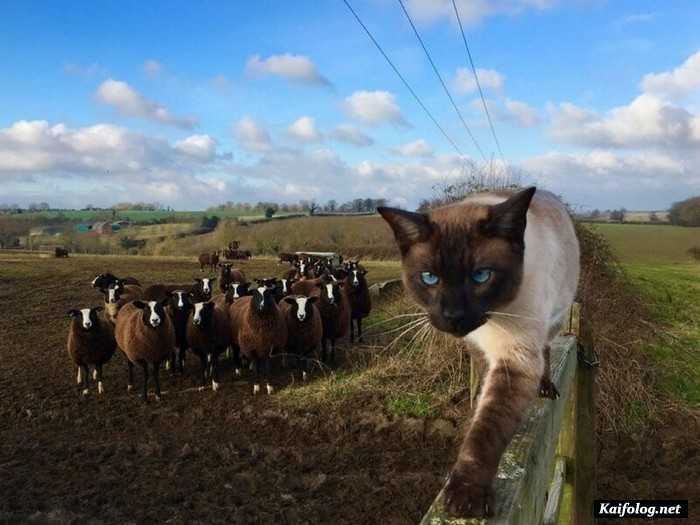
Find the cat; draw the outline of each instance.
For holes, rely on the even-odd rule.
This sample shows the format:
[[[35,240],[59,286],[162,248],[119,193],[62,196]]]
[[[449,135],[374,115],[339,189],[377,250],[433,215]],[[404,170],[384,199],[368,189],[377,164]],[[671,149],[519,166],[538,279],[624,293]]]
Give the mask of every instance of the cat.
[[[494,502],[492,485],[501,456],[522,421],[531,402],[537,396],[555,398],[559,395],[549,378],[549,343],[558,332],[575,298],[579,274],[579,245],[569,213],[559,199],[550,193],[531,187],[518,192],[508,191],[475,194],[459,202],[424,213],[381,207],[377,210],[392,228],[401,256],[403,285],[425,311],[432,325],[439,330],[467,340],[484,356],[486,369],[476,409],[445,487],[445,504],[447,512],[468,517],[488,517],[493,515]]]

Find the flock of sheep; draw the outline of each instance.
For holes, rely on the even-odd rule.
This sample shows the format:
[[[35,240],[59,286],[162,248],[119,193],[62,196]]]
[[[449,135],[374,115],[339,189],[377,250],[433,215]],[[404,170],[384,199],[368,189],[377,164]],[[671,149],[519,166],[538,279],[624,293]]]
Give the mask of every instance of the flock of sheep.
[[[333,259],[306,255],[280,254],[280,261],[290,265],[283,278],[260,278],[249,282],[241,270],[228,263],[217,263],[218,276],[214,278],[196,278],[193,285],[155,284],[145,287],[132,277],[120,278],[110,273],[100,274],[93,279],[92,286],[104,294],[104,306],[71,310],[67,349],[77,368],[77,381],[84,395],[89,393],[88,385],[91,367],[100,395],[104,390],[101,370],[118,349],[126,355],[128,367],[128,391],[133,389],[133,366],[140,365],[144,375],[142,398],[147,401],[149,374],[153,376],[156,400],[161,396],[159,371],[163,363],[174,373],[184,373],[185,356],[189,351],[200,359],[201,390],[210,382],[214,392],[219,388],[219,359],[225,352],[232,356],[235,374],[240,377],[245,357],[253,371],[251,378],[254,395],[260,391],[262,378],[269,395],[273,390],[270,381],[271,357],[277,354],[293,355],[303,380],[308,378],[308,360],[318,357],[325,363],[334,364],[336,341],[347,336],[354,342],[356,325],[359,338],[362,342],[362,319],[371,313],[371,300],[365,277],[367,271],[355,260],[334,264]],[[218,280],[218,294],[213,286]]]

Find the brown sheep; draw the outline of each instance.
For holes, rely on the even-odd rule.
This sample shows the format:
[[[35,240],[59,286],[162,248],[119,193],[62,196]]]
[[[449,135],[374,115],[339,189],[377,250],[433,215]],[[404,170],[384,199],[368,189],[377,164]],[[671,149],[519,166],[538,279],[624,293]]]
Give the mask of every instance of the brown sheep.
[[[231,328],[229,318],[228,305],[225,300],[198,302],[194,304],[194,308],[188,320],[187,327],[187,339],[192,352],[200,358],[202,384],[200,389],[204,388],[206,384],[207,368],[212,382],[212,390],[217,391],[219,387],[218,376],[218,361],[219,357],[231,343]]]
[[[320,313],[316,305],[319,299],[316,295],[309,297],[298,295],[292,295],[284,298],[279,304],[286,323],[288,336],[287,345],[288,352],[296,356],[297,367],[302,373],[302,380],[306,382],[307,376],[309,355],[316,353],[320,347],[323,335],[323,326]]]
[[[117,316],[121,308],[128,302],[142,298],[143,292],[140,286],[134,285],[125,285],[120,281],[116,281],[108,286],[107,290],[103,290],[105,305],[105,318],[113,324],[116,323]]]
[[[204,253],[199,255],[198,259],[200,266],[200,271],[204,271],[205,267],[210,267],[211,271],[215,271],[220,259],[218,251],[211,253]]]
[[[318,280],[317,291],[313,294],[321,297],[318,305],[323,323],[322,360],[325,364],[328,359],[328,346],[330,342],[330,364],[335,363],[335,357],[336,341],[346,336],[349,330],[350,320],[350,306],[347,294],[344,288],[344,281],[339,281],[332,276],[327,275]]]
[[[159,400],[161,395],[159,374],[161,363],[169,357],[174,349],[175,341],[174,329],[171,321],[164,308],[167,304],[167,300],[160,302],[153,301],[145,302],[138,300],[126,304],[121,310],[118,316],[115,331],[117,343],[128,359],[128,390],[133,389],[133,364],[139,364],[143,367],[144,377],[142,400],[147,401],[149,370],[149,363],[153,369],[156,399]]]
[[[89,365],[94,367],[94,377],[97,381],[99,395],[104,392],[102,380],[102,367],[114,355],[116,348],[113,324],[97,313],[104,309],[99,306],[80,310],[74,309],[69,311],[68,315],[71,319],[67,341],[67,351],[78,368],[77,377],[77,383],[83,385],[83,396],[88,394]]]
[[[191,288],[191,292],[193,297],[196,302],[205,302],[211,299],[212,295],[214,291],[214,282],[218,279],[215,277],[213,278],[194,278],[195,283]]]
[[[356,322],[359,342],[363,342],[362,327],[362,319],[366,317],[370,314],[372,306],[368,287],[366,279],[367,270],[358,263],[352,263],[347,271],[346,283],[344,288],[347,293],[351,308],[350,339],[351,343],[354,343],[355,324]]]
[[[255,364],[255,375],[253,381],[253,395],[257,394],[260,390],[259,377],[262,370],[266,384],[267,393],[271,394],[273,390],[269,382],[270,374],[270,357],[272,353],[284,350],[287,340],[287,330],[284,318],[274,298],[274,289],[270,287],[260,286],[252,291],[253,295],[244,297],[232,304],[230,308],[233,346],[238,347],[242,353]]]
[[[168,298],[170,293],[179,290],[185,290],[190,291],[191,287],[190,285],[178,284],[164,284],[159,283],[148,286],[144,289],[141,297],[140,298],[145,301],[154,301],[161,302]]]
[[[228,285],[233,282],[243,283],[246,282],[245,275],[242,270],[234,268],[231,263],[221,263],[219,266],[219,272],[218,276],[219,284],[219,290],[224,294],[228,288]]]

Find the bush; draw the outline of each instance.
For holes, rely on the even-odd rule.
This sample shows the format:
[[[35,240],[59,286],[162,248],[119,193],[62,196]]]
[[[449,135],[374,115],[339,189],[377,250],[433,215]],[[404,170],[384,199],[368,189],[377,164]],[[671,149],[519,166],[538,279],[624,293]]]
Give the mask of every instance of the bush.
[[[669,220],[671,224],[683,226],[700,226],[700,196],[696,196],[679,202],[674,203],[669,211]]]

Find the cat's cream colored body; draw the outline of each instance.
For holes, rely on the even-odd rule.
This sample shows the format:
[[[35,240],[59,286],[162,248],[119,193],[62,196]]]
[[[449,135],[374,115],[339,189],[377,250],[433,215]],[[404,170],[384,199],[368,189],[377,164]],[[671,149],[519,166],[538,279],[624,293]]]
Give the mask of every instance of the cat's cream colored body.
[[[480,348],[489,364],[514,361],[538,377],[542,374],[544,361],[540,356],[544,348],[557,333],[567,315],[576,295],[580,269],[578,240],[569,214],[559,199],[549,192],[537,190],[530,204],[525,233],[525,248],[522,281],[515,299],[509,304],[498,309],[497,313],[491,314],[488,322],[465,337]],[[485,204],[492,205],[505,201],[507,197],[496,194],[480,194],[466,199],[463,203]]]

